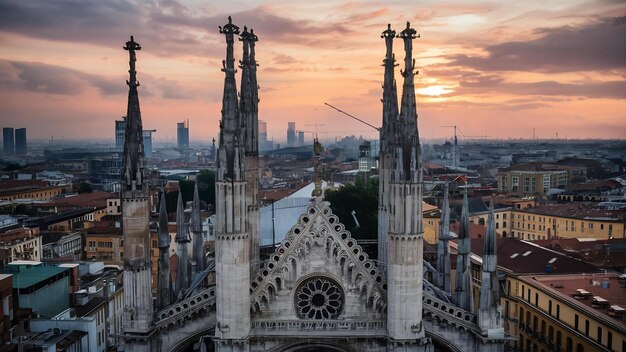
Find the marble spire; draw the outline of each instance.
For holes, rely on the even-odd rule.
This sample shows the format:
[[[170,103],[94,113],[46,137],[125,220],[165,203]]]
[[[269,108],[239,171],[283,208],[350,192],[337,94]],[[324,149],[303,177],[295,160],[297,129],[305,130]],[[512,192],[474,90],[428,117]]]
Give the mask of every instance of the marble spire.
[[[170,261],[169,255],[170,239],[168,228],[168,217],[166,207],[166,203],[165,192],[162,192],[160,203],[159,216],[158,249],[159,247],[158,271],[157,294],[157,308],[160,310],[171,304]]]
[[[257,66],[255,55],[255,43],[259,40],[252,29],[248,30],[245,26],[239,38],[243,45],[243,53],[240,65],[242,72],[241,79],[240,110],[243,135],[244,140],[242,143],[245,147],[245,167],[247,215],[247,228],[250,238],[250,269],[251,275],[259,270],[260,265],[259,208],[259,199],[258,195],[259,179],[258,136],[258,86],[256,74]]]
[[[125,307],[123,317],[123,329],[125,334],[146,333],[151,327],[153,315],[152,290],[152,263],[149,224],[150,207],[149,202],[149,191],[145,173],[146,166],[143,141],[141,116],[139,103],[137,74],[136,69],[136,52],[142,48],[131,35],[124,48],[129,54],[129,78],[126,82],[129,88],[124,146],[120,196],[121,202],[124,260],[124,287],[134,287],[134,290],[124,290]],[[140,351],[140,341],[135,347],[129,339],[124,343]]]
[[[199,272],[204,270],[206,266],[206,260],[204,242],[204,238],[202,228],[200,202],[198,186],[197,180],[194,187],[194,194],[192,206],[191,223],[191,231],[193,235],[193,262],[195,262],[195,271]]]
[[[398,105],[396,84],[394,79],[395,69],[395,56],[393,53],[393,43],[396,33],[388,23],[387,29],[381,33],[381,38],[385,39],[386,53],[383,62],[384,70],[383,93],[382,103],[383,107],[382,118],[382,126],[380,130],[380,151],[379,158],[380,162],[379,183],[378,232],[378,259],[379,265],[383,271],[386,271],[388,239],[390,198],[389,183],[393,166],[394,145],[398,138],[396,134],[396,127],[398,116]]]
[[[499,285],[497,274],[497,238],[495,225],[493,198],[490,203],[486,234],[484,240],[482,263],[482,273],[480,291],[478,319],[478,324],[481,329],[483,335],[490,337],[503,337],[504,333],[503,324],[501,315]]]
[[[450,233],[449,227],[450,219],[449,194],[449,187],[447,182],[444,188],[444,194],[443,203],[441,211],[441,216],[438,242],[437,249],[437,284],[440,289],[448,293],[451,293],[451,284],[450,279],[451,263],[449,247]]]
[[[464,194],[460,226],[458,236],[456,274],[456,287],[455,296],[457,305],[465,310],[473,312],[474,310],[470,255],[471,237],[469,215],[469,205],[467,191],[467,187],[465,187]]]
[[[176,295],[178,295],[189,287],[189,264],[188,245],[190,241],[188,224],[185,221],[184,208],[185,210],[181,191],[179,191],[177,204],[176,227],[176,234],[175,241],[177,245],[178,265],[176,279]]]

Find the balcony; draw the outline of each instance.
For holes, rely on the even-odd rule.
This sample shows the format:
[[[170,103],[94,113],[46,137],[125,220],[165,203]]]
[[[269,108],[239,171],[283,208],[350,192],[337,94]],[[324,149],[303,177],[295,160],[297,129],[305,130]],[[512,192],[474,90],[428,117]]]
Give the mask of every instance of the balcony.
[[[327,320],[291,320],[267,321],[260,320],[251,322],[251,330],[254,335],[273,336],[305,336],[309,337],[317,332],[325,337],[362,336],[386,336],[387,330],[385,321],[369,321],[371,320],[359,321]]]

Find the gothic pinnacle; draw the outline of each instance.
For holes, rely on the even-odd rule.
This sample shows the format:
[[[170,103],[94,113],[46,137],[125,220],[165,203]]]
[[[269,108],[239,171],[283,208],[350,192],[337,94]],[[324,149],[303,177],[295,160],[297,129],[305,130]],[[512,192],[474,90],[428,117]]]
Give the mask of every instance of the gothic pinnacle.
[[[159,231],[158,244],[158,248],[169,248],[170,242],[170,238],[168,228],[168,220],[167,216],[166,203],[165,192],[162,192],[160,203],[159,216]]]
[[[122,177],[124,181],[124,190],[139,190],[143,189],[145,159],[143,147],[143,137],[141,116],[137,88],[139,84],[137,80],[135,62],[136,64],[136,51],[141,50],[141,46],[135,42],[132,35],[123,49],[129,51],[129,78],[126,82],[129,88],[127,111],[125,126],[124,156],[122,160],[124,164]]]

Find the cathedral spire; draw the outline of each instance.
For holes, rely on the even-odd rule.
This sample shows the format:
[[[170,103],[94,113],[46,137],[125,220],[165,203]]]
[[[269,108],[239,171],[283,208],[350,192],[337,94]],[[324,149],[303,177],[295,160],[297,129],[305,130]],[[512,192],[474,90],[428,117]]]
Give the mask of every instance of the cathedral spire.
[[[129,78],[126,82],[129,87],[127,113],[125,121],[125,134],[124,147],[123,170],[123,188],[130,191],[141,190],[147,188],[144,184],[145,172],[145,158],[143,142],[142,125],[138,93],[137,89],[138,85],[135,63],[136,63],[136,51],[141,50],[141,46],[135,42],[132,35],[130,39],[123,48],[129,52]]]
[[[250,273],[254,273],[260,269],[259,208],[258,188],[259,182],[258,137],[258,87],[256,75],[255,44],[259,39],[251,28],[249,32],[246,26],[240,36],[243,46],[243,53],[240,68],[242,69],[241,82],[240,115],[241,113],[242,132],[245,160],[246,199],[247,213],[247,222],[246,227],[250,237]]]
[[[398,109],[397,90],[394,77],[396,64],[393,52],[393,39],[395,38],[396,32],[392,29],[389,23],[387,29],[381,33],[381,38],[385,38],[386,49],[386,53],[383,65],[385,69],[384,72],[383,95],[383,123],[380,131],[381,149],[387,151],[391,150],[393,144],[391,143],[395,136],[395,131],[398,115]]]
[[[481,279],[478,324],[482,331],[482,334],[489,337],[502,338],[504,333],[500,304],[499,283],[497,275],[497,235],[495,229],[495,223],[493,198],[490,203],[486,234],[484,240],[484,245],[482,261],[482,275]]]
[[[170,267],[169,252],[170,238],[168,228],[168,222],[166,206],[165,192],[162,192],[160,203],[159,220],[159,225],[158,248],[159,248],[157,294],[157,307],[159,310],[164,308],[171,303]]]
[[[191,223],[191,228],[193,235],[193,261],[196,263],[195,270],[197,272],[204,270],[206,260],[204,246],[204,239],[202,231],[201,213],[198,186],[197,180],[194,187],[194,194],[192,206]]]
[[[220,123],[220,148],[218,160],[218,178],[229,179],[241,178],[243,175],[239,174],[241,164],[237,165],[239,156],[235,150],[240,144],[242,138],[240,128],[242,125],[240,119],[235,76],[236,71],[234,65],[234,35],[239,34],[239,27],[232,23],[232,17],[228,17],[229,22],[223,27],[220,26],[220,33],[225,35],[227,47],[226,55],[226,59],[222,61],[223,66],[222,70],[225,74],[224,89],[222,107],[222,115]]]
[[[443,203],[441,211],[441,215],[439,235],[437,250],[437,284],[440,289],[448,293],[451,293],[451,288],[450,275],[451,267],[449,247],[449,241],[451,237],[449,235],[450,212],[449,203],[449,187],[447,182],[444,187],[444,194]]]
[[[461,218],[458,237],[456,275],[456,300],[459,307],[471,312],[474,310],[472,282],[470,256],[470,249],[471,239],[469,215],[469,205],[467,191],[467,184],[465,186]]]
[[[184,205],[181,191],[179,191],[177,204],[176,227],[176,235],[175,240],[177,244],[178,266],[177,271],[176,284],[177,296],[182,291],[188,288],[189,284],[189,267],[188,244],[190,241],[188,227],[185,221],[184,209]]]
[[[257,271],[259,267],[251,265],[251,255],[258,252],[260,248],[252,249],[252,235],[248,233],[254,198],[248,194],[252,186],[249,176],[252,172],[248,172],[252,166],[247,162],[256,160],[258,166],[258,156],[248,159],[241,133],[237,128],[240,117],[238,109],[235,83],[233,49],[234,35],[239,33],[239,28],[232,23],[230,16],[227,23],[220,31],[226,38],[226,57],[223,70],[225,74],[223,105],[220,126],[220,137],[215,188],[216,199],[215,226],[215,238],[216,323],[215,338],[223,348],[218,350],[244,350],[240,346],[241,341],[245,341],[246,347],[250,329],[250,273],[255,267]],[[258,175],[258,170],[255,166],[254,173]]]
[[[123,319],[124,333],[144,333],[150,329],[153,311],[151,277],[152,263],[150,234],[148,225],[150,212],[148,184],[145,175],[145,159],[142,130],[142,125],[137,88],[138,86],[136,68],[136,51],[141,50],[141,46],[131,37],[123,48],[129,52],[129,78],[126,82],[129,88],[127,112],[125,126],[124,148],[120,195],[121,203],[124,256],[124,287],[134,287],[133,290],[124,291],[125,309]],[[130,346],[131,342],[127,340],[126,344]]]
[[[398,38],[402,38],[404,42],[405,57],[404,62],[404,70],[400,71],[404,79],[400,115],[401,128],[407,130],[410,134],[407,136],[414,137],[418,137],[417,132],[417,111],[416,106],[414,81],[415,61],[412,56],[412,43],[414,38],[419,38],[415,29],[411,28],[410,22],[407,22],[404,30],[398,34]]]

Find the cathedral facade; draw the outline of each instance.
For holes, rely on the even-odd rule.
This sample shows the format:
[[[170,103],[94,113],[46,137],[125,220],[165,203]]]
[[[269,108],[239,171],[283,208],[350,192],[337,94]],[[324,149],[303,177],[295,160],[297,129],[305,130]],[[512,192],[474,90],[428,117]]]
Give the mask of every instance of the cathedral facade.
[[[413,40],[419,37],[409,22],[398,35],[390,26],[382,34],[385,44],[382,127],[380,131],[381,157],[379,201],[378,261],[372,261],[332,212],[320,189],[314,191],[310,205],[267,261],[259,261],[258,162],[258,87],[256,74],[255,43],[259,40],[253,31],[233,25],[231,17],[220,30],[226,40],[226,55],[222,69],[225,75],[217,164],[216,187],[215,260],[207,263],[195,235],[199,228],[199,201],[194,200],[192,221],[186,225],[184,217],[177,217],[178,268],[175,282],[171,277],[167,253],[169,246],[165,231],[160,232],[159,279],[155,314],[149,289],[150,264],[143,259],[149,207],[143,207],[145,185],[141,180],[143,160],[141,139],[125,150],[127,190],[122,191],[125,244],[136,245],[137,258],[130,258],[126,270],[129,280],[125,290],[126,301],[124,347],[126,351],[185,350],[195,345],[203,351],[236,352],[267,351],[285,352],[306,351],[434,351],[436,347],[461,351],[501,351],[505,340],[498,314],[499,296],[492,286],[481,289],[480,316],[476,315],[470,297],[458,291],[456,297],[450,292],[448,243],[442,244],[441,255],[448,258],[437,270],[438,283],[432,284],[424,280],[422,224],[422,174],[414,80]],[[128,124],[141,124],[134,71],[134,51],[141,48],[130,38],[131,68]],[[401,99],[398,103],[395,73],[394,39],[401,39],[404,49]],[[483,276],[488,284],[497,286],[494,251],[490,249]],[[240,95],[237,90],[234,47],[237,38],[243,44]],[[215,271],[215,285],[207,285],[206,274]],[[167,223],[161,203],[161,228]],[[193,249],[191,262],[187,252],[189,241]],[[137,114],[131,114],[131,106],[136,101]],[[127,143],[134,142],[127,129]]]

